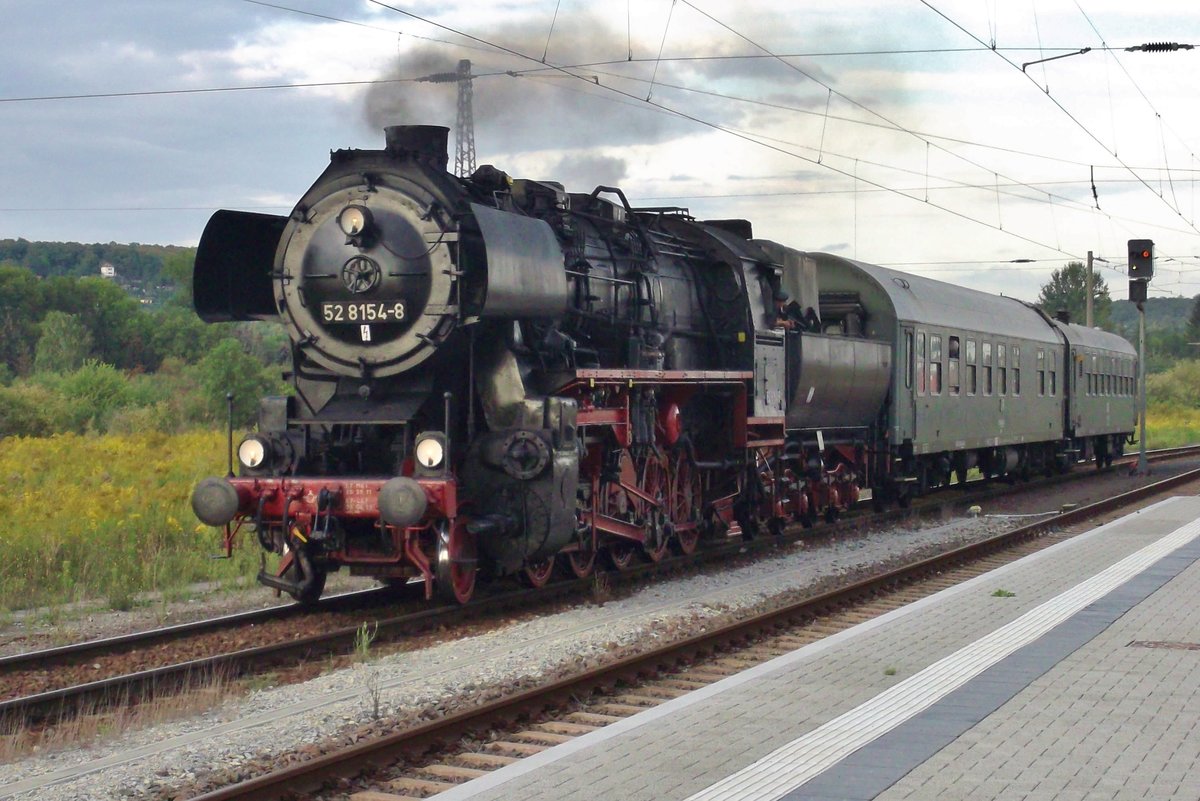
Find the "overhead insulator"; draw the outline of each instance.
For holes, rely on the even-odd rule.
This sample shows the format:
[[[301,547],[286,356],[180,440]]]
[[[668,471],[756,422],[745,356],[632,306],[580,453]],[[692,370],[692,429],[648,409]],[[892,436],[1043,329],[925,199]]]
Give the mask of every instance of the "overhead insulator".
[[[1125,48],[1126,52],[1133,52],[1137,51],[1148,52],[1163,52],[1176,51],[1182,49],[1194,49],[1194,45],[1188,44],[1182,44],[1174,42],[1156,42]]]

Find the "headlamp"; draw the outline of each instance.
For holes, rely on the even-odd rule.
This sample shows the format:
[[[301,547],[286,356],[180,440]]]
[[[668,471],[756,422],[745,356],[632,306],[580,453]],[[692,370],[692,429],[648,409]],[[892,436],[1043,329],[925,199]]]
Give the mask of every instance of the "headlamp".
[[[340,228],[347,237],[354,237],[362,235],[371,222],[371,214],[367,208],[357,205],[349,205],[338,214],[337,222]]]
[[[430,470],[439,468],[443,463],[445,455],[445,445],[440,435],[421,435],[417,440],[414,451],[416,461],[423,469]]]
[[[256,435],[250,435],[239,444],[237,453],[239,461],[243,467],[253,470],[262,466],[267,459],[269,451],[268,443],[262,438]]]

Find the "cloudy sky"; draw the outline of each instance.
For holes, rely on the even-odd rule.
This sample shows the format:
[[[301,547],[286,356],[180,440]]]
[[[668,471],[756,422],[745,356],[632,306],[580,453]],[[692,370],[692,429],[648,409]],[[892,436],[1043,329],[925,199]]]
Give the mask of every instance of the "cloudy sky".
[[[1200,294],[1200,240],[1196,187],[1200,148],[1200,50],[1125,52],[1150,41],[1200,45],[1200,15],[1189,0],[686,0],[533,0],[377,2],[362,0],[204,0],[0,0],[0,239],[196,244],[208,216],[218,207],[285,213],[324,167],[331,147],[381,147],[383,124],[455,124],[454,87],[414,79],[473,61],[477,157],[516,176],[557,180],[580,192],[600,183],[621,185],[635,205],[688,207],[697,218],[750,218],[756,235],[1033,300],[1052,269],[1094,250],[1114,297],[1124,297],[1126,240],[1155,239],[1159,264],[1152,295]]]

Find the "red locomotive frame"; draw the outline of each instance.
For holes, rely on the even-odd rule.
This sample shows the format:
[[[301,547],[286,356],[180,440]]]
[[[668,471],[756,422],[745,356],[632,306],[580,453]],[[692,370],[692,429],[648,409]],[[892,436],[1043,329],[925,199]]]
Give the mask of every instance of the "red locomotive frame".
[[[760,531],[779,532],[786,521],[810,522],[821,512],[829,519],[856,502],[868,466],[861,450],[831,445],[841,460],[834,471],[822,469],[819,480],[784,467],[785,418],[748,416],[751,371],[580,369],[555,394],[578,401],[577,427],[585,447],[580,463],[580,483],[589,502],[576,509],[578,539],[548,559],[524,565],[520,578],[537,587],[549,581],[557,560],[577,578],[591,574],[600,553],[617,569],[625,569],[641,558],[657,562],[673,550],[683,554],[694,553],[704,533],[751,537]],[[393,526],[381,521],[377,497],[388,477],[229,477],[238,497],[238,516],[225,526],[224,547],[229,554],[245,523],[253,522],[262,540],[265,532],[281,533],[287,544],[274,577],[286,576],[310,540],[327,535],[333,520],[371,521],[379,530],[383,549],[343,546],[324,550],[325,565],[391,581],[421,580],[427,599],[436,594],[465,603],[473,594],[477,559],[476,534],[470,529],[472,499],[462,497],[453,471],[438,477],[414,476],[429,501],[424,516],[412,526]],[[680,412],[697,393],[721,395],[731,411],[727,441],[697,446],[681,437]],[[638,393],[650,392],[658,405],[652,441],[636,441],[632,410]],[[614,446],[619,452],[615,472],[610,461]]]

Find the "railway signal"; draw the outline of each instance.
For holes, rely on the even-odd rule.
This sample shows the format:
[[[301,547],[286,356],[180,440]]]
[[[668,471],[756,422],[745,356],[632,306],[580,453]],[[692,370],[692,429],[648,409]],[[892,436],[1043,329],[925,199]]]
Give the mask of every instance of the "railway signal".
[[[1153,275],[1153,256],[1154,244],[1152,240],[1144,239],[1130,239],[1128,243],[1128,275],[1131,280],[1149,280]]]
[[[1139,361],[1138,365],[1139,447],[1139,456],[1136,473],[1142,475],[1149,473],[1146,458],[1146,402],[1145,379],[1145,314],[1144,307],[1147,296],[1148,284],[1153,275],[1154,243],[1148,239],[1130,239],[1128,243],[1128,273],[1130,281],[1130,300],[1136,304],[1139,314]]]

